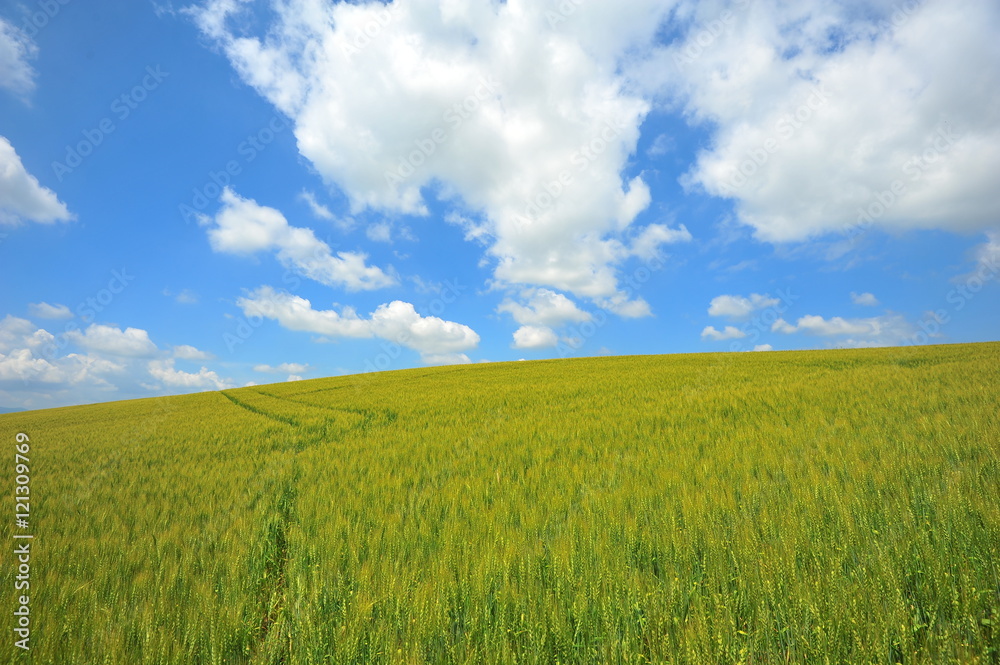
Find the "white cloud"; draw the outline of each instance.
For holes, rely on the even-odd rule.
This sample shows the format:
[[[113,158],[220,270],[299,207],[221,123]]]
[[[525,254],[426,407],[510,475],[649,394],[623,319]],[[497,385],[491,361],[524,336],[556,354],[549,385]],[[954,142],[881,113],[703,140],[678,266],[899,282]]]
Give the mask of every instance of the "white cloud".
[[[727,317],[733,319],[744,319],[756,311],[778,305],[780,300],[769,296],[753,293],[748,297],[729,295],[721,295],[712,299],[708,312],[709,316],[720,317]]]
[[[84,355],[72,353],[60,358],[49,359],[37,356],[30,348],[22,348],[11,351],[7,356],[0,352],[0,382],[9,381],[20,381],[22,386],[30,388],[33,384],[60,384],[68,387],[86,384],[114,389],[101,375],[121,373],[125,366],[113,361],[88,354]]]
[[[198,302],[198,298],[196,294],[190,290],[186,289],[179,292],[175,298],[176,302],[183,304],[195,304]]]
[[[297,375],[293,374],[291,374],[286,378],[286,382],[295,382],[304,380],[302,376]]]
[[[829,337],[848,337],[838,345],[856,347],[899,345],[911,339],[918,330],[901,315],[895,314],[888,314],[877,317],[848,319],[840,317],[833,317],[829,319],[815,315],[802,316],[793,326],[783,319],[778,319],[772,326],[772,331],[787,334],[803,333],[816,336]]]
[[[655,138],[653,142],[646,151],[647,156],[651,158],[661,157],[671,152],[676,149],[676,143],[673,137],[667,134],[660,134]]]
[[[649,188],[640,176],[636,176],[629,182],[628,191],[619,197],[617,220],[619,227],[629,226],[639,214],[648,208],[652,200]]]
[[[7,352],[13,349],[23,348],[36,349],[52,341],[55,337],[43,329],[39,329],[29,321],[8,314],[4,319],[0,320],[0,352]]]
[[[42,358],[36,358],[30,349],[16,349],[7,354],[0,353],[0,381],[31,380],[49,383],[62,382],[63,377],[56,367]]]
[[[11,144],[5,137],[0,136],[0,225],[16,226],[25,221],[47,224],[59,221],[71,221],[74,217],[69,212],[65,204],[58,200],[56,194],[49,189],[42,186],[36,178],[26,171],[20,158]]]
[[[29,303],[28,307],[30,315],[37,318],[48,319],[69,319],[74,317],[68,306],[60,304],[54,305],[44,302],[38,303]]]
[[[649,224],[632,241],[631,250],[632,254],[646,260],[658,257],[660,245],[681,242],[687,242],[692,240],[692,236],[683,224],[677,229],[672,229],[662,224]]]
[[[415,241],[416,238],[409,227],[396,225],[388,221],[375,222],[368,225],[365,232],[368,239],[374,242],[391,243],[398,239],[410,241]]]
[[[157,347],[150,339],[147,331],[130,327],[124,330],[111,326],[100,324],[91,324],[83,333],[78,330],[72,330],[66,333],[66,337],[82,347],[94,352],[105,353],[116,356],[135,357],[147,357],[155,355],[158,351]]]
[[[851,292],[851,299],[854,304],[865,306],[876,306],[880,304],[877,298],[870,292],[861,293]]]
[[[276,320],[283,327],[289,330],[315,333],[332,337],[369,338],[373,336],[369,320],[361,319],[352,308],[344,307],[341,312],[330,310],[314,310],[309,300],[264,286],[237,301],[237,304],[247,316],[259,316]]]
[[[550,328],[542,326],[538,326],[524,325],[514,332],[512,348],[519,349],[542,349],[555,347],[558,343],[559,339],[555,332]]]
[[[713,341],[720,341],[745,338],[747,334],[741,330],[733,326],[727,326],[721,331],[717,330],[714,326],[706,326],[701,333],[702,339]]]
[[[304,201],[316,218],[332,222],[341,231],[345,233],[350,232],[354,228],[356,223],[354,219],[350,217],[338,217],[325,205],[318,202],[314,193],[304,189],[299,196],[300,200]]]
[[[203,367],[196,373],[180,371],[174,368],[174,358],[164,360],[151,360],[148,364],[148,371],[150,376],[167,386],[208,390],[221,390],[236,387],[232,382],[219,376],[216,372]]]
[[[209,0],[193,14],[202,30],[219,44],[243,79],[294,121],[299,150],[329,183],[345,192],[354,210],[373,209],[395,213],[428,214],[423,188],[431,187],[443,198],[459,200],[476,220],[466,234],[488,244],[487,259],[494,264],[496,284],[548,287],[593,300],[608,300],[627,316],[641,315],[649,305],[631,305],[618,280],[618,266],[632,254],[624,242],[634,235],[647,240],[635,249],[646,254],[662,230],[635,233],[634,220],[649,206],[650,191],[640,176],[626,183],[622,176],[650,106],[618,76],[622,61],[648,49],[671,4],[656,0],[575,3],[566,20],[549,21],[552,8],[542,3],[440,2],[436,0],[362,4],[299,0],[274,5],[275,22],[264,39],[237,33],[229,25],[247,23],[234,17],[249,6],[227,0]],[[379,26],[376,37],[364,37],[364,29]]]
[[[381,242],[388,243],[392,241],[391,232],[392,227],[389,223],[384,221],[369,225],[366,230],[366,235],[368,239],[377,242]]]
[[[265,364],[259,364],[253,367],[253,371],[263,373],[296,374],[303,374],[309,371],[310,367],[308,364],[292,363],[283,363],[275,367]]]
[[[282,265],[322,284],[341,287],[351,291],[378,289],[396,284],[396,280],[377,267],[365,265],[366,254],[339,251],[335,256],[329,246],[317,238],[311,229],[290,226],[281,212],[276,209],[258,205],[256,201],[242,198],[226,187],[221,196],[222,207],[213,219],[203,218],[204,224],[211,225],[207,232],[214,251],[238,254],[251,254],[261,251],[274,250]]]
[[[35,89],[35,71],[28,62],[37,55],[37,47],[29,37],[24,32],[0,17],[0,88],[5,88],[18,97],[25,98]]]
[[[769,344],[762,344],[760,345],[756,345],[751,351],[758,352],[773,351],[773,347]]]
[[[523,305],[506,298],[497,308],[497,311],[510,313],[516,322],[523,325],[554,327],[570,322],[582,323],[592,320],[592,315],[582,310],[572,301],[564,295],[548,289],[524,289],[519,296],[528,303]]]
[[[990,229],[985,234],[986,238],[984,242],[973,247],[970,253],[970,257],[976,264],[971,271],[952,276],[949,281],[958,284],[966,284],[987,281],[996,275],[1000,268],[1000,229]]]
[[[424,317],[417,313],[412,304],[398,301],[380,305],[368,318],[360,318],[353,308],[345,307],[339,311],[313,309],[309,300],[264,286],[237,301],[246,316],[259,316],[275,320],[283,327],[290,330],[309,332],[332,337],[365,338],[379,337],[417,351],[426,359],[445,354],[459,353],[476,347],[480,340],[479,335],[467,326],[431,316]]]
[[[73,384],[78,384],[88,381],[93,381],[101,385],[114,389],[100,376],[110,374],[120,374],[126,371],[126,366],[120,362],[101,357],[94,354],[81,354],[71,353],[63,358],[55,361],[61,365],[66,373],[68,381]]]
[[[399,301],[394,301],[386,305],[380,305],[371,316],[371,327],[376,336],[395,341],[403,346],[407,346],[427,355],[436,355],[456,353],[474,348],[479,344],[480,336],[467,326],[435,317],[422,317],[415,310],[412,304]]]
[[[492,232],[489,224],[481,220],[472,219],[471,217],[459,214],[453,211],[445,215],[445,222],[461,227],[465,232],[464,239],[470,242],[474,242],[482,246],[487,247],[490,245]]]
[[[332,221],[336,220],[336,216],[331,212],[327,206],[319,203],[315,197],[314,193],[304,190],[300,194],[300,199],[306,203],[316,218]]]
[[[21,403],[27,406],[35,406],[30,401],[32,386],[38,384],[72,386],[86,385],[109,387],[102,375],[123,371],[123,365],[96,355],[71,353],[61,357],[57,357],[56,337],[45,329],[39,328],[27,320],[7,315],[0,323],[0,381],[19,381],[25,395]]]
[[[609,298],[603,298],[596,301],[599,306],[624,318],[639,318],[653,315],[652,314],[650,307],[644,299],[638,298],[631,300],[623,294],[617,294]]]
[[[784,319],[778,319],[772,326],[772,331],[788,334],[800,332],[823,336],[844,335],[862,335],[872,331],[872,319],[867,320],[859,319],[848,320],[841,317],[835,317],[828,319],[814,315],[808,315],[800,318],[795,325],[788,324]]]
[[[987,238],[985,242],[977,246],[974,251],[975,260],[982,265],[989,267],[995,266],[1000,260],[1000,229],[992,229],[986,232]]]
[[[214,358],[214,356],[208,352],[202,351],[190,345],[181,345],[173,347],[173,354],[175,358],[186,360],[210,360]]]
[[[739,219],[767,242],[801,241],[820,234],[841,232],[859,220],[859,209],[871,210],[869,224],[888,229],[980,230],[995,225],[1000,213],[994,174],[1000,171],[1000,128],[995,111],[1000,107],[1000,63],[995,46],[1000,24],[1000,4],[989,0],[926,0],[922,2],[835,3],[813,0],[791,3],[770,0],[732,5],[710,1],[684,2],[677,16],[689,17],[687,35],[663,50],[661,62],[634,70],[653,95],[663,84],[692,120],[712,129],[712,137],[687,176],[686,184],[735,201]],[[732,18],[718,37],[706,41],[701,29],[726,8],[733,10]],[[891,192],[894,181],[903,189]]]
[[[149,385],[150,367],[165,385],[177,388],[201,388],[230,384],[205,368],[194,374],[175,371],[173,358],[162,360],[164,354],[149,339],[146,331],[130,328],[123,331],[115,327],[93,324],[84,332],[70,329],[56,336],[24,319],[8,316],[0,321],[0,399],[7,405],[16,405],[25,408],[38,408],[149,396],[162,391],[162,387]],[[173,348],[175,356],[180,358],[201,359],[208,355],[190,346],[182,345]],[[87,353],[65,352],[66,343],[74,343],[86,349]]]

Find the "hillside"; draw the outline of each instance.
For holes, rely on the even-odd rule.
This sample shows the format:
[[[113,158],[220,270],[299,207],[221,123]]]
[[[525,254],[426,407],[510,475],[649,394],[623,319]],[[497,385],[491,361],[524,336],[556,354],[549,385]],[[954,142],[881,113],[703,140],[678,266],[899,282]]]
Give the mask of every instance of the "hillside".
[[[181,396],[0,415],[8,463],[0,493],[14,496],[14,438],[19,431],[30,437],[30,640],[32,663],[813,663],[817,662],[998,663],[1000,654],[1000,343],[915,348],[598,358],[459,366],[350,376]],[[15,560],[6,554],[0,575],[7,598],[15,598]],[[19,655],[6,625],[0,661]],[[1,522],[7,552],[17,529],[11,514]]]

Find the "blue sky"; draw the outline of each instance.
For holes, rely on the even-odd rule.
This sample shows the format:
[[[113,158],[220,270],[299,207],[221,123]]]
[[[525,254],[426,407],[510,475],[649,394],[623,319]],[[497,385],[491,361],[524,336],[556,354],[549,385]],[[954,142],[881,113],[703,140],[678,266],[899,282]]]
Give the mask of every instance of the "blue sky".
[[[953,2],[677,2],[578,0],[500,3],[470,0],[343,4],[319,0],[186,3],[20,0],[0,13],[0,409],[40,408],[425,365],[602,355],[803,349],[988,341],[1000,338],[1000,200],[996,185],[1000,163],[1000,7],[990,0]]]

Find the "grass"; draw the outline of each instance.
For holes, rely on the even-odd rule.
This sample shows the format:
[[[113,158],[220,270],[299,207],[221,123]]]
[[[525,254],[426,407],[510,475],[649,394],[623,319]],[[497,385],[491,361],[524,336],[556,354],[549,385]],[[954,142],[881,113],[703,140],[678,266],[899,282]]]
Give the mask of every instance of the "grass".
[[[18,430],[32,437],[32,530],[36,535],[31,581],[32,663],[286,663],[1000,663],[1000,343],[895,349],[600,358],[437,368],[335,378],[176,397],[0,415],[0,430],[12,446]],[[5,554],[0,587],[13,590],[13,565]],[[0,643],[0,660],[15,662],[12,637]],[[0,479],[0,493],[12,496],[13,470]],[[4,519],[1,537],[10,542],[10,519]]]

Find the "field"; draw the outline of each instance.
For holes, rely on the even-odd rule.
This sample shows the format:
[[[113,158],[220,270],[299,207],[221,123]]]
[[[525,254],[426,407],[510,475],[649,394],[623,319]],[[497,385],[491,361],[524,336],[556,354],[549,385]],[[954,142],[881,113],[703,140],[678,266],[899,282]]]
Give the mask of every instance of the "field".
[[[2,520],[3,661],[58,664],[573,663],[999,663],[1000,651],[1000,343],[916,348],[597,358],[447,367],[325,379],[192,395],[0,415],[7,467],[0,480],[0,494],[13,497],[15,434],[25,432],[31,443],[31,651],[14,648],[13,508]]]

